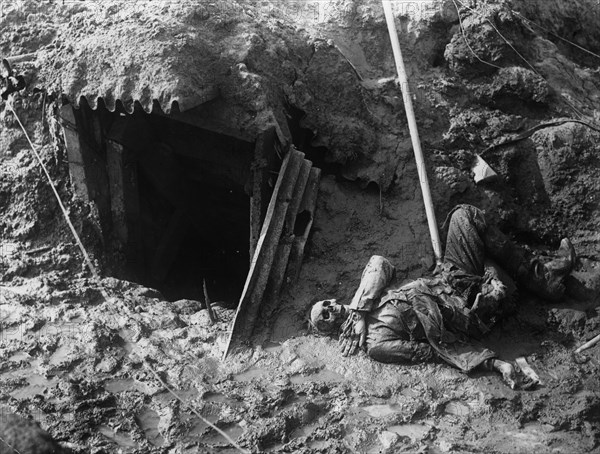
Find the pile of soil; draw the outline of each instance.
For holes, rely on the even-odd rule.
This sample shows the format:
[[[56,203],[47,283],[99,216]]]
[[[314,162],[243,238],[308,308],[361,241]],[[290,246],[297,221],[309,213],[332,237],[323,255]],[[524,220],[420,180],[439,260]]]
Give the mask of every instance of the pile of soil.
[[[600,346],[576,355],[573,349],[600,330],[600,149],[599,9],[595,0],[553,1],[440,1],[394,4],[439,225],[455,203],[471,203],[485,209],[507,234],[534,252],[550,257],[561,237],[570,236],[580,257],[563,300],[554,304],[523,294],[517,314],[497,327],[485,342],[508,361],[525,355],[544,383],[534,391],[512,391],[493,373],[463,374],[445,364],[381,365],[365,357],[342,358],[335,340],[307,333],[304,317],[310,303],[329,296],[349,302],[370,255],[384,255],[394,263],[402,280],[428,273],[432,260],[426,221],[399,88],[394,83],[395,68],[381,4],[373,0],[299,2],[283,9],[267,2],[233,1],[193,6],[183,2],[87,2],[24,2],[10,4],[0,15],[1,56],[26,56],[13,65],[30,85],[12,101],[96,265],[107,275],[111,258],[105,257],[96,207],[73,197],[63,137],[56,113],[64,95],[75,104],[84,93],[93,106],[99,96],[114,100],[126,92],[146,100],[160,97],[135,91],[155,74],[157,92],[197,96],[196,87],[216,87],[221,95],[213,103],[215,117],[229,119],[231,128],[251,134],[270,124],[324,170],[315,220],[299,281],[283,293],[276,315],[263,326],[252,347],[220,360],[234,310],[216,306],[219,321],[213,325],[197,300],[167,301],[158,291],[107,276],[100,283],[92,280],[30,146],[6,103],[0,104],[0,404],[4,411],[34,419],[61,444],[76,452],[238,452],[198,416],[208,419],[251,452],[597,452],[600,440]],[[477,153],[504,142],[484,155],[500,178],[486,185],[475,185],[470,170]],[[156,60],[143,58],[160,42]],[[180,87],[169,86],[169,77],[183,77]],[[175,95],[159,99],[169,109]]]

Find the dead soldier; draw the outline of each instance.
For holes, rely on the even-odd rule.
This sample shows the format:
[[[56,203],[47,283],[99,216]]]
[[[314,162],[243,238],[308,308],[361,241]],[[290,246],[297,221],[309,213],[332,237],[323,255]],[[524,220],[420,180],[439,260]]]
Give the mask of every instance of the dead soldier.
[[[421,278],[397,288],[387,289],[394,276],[394,268],[388,260],[380,256],[373,256],[364,270],[359,287],[350,305],[344,306],[333,299],[316,302],[311,308],[310,323],[320,333],[340,333],[340,343],[344,357],[355,352],[364,345],[369,356],[378,361],[389,363],[417,363],[439,358],[465,372],[480,369],[500,372],[508,386],[528,388],[537,384],[527,377],[518,377],[513,364],[497,359],[497,354],[483,346],[478,340],[487,333],[496,321],[507,313],[515,296],[515,280],[520,287],[548,300],[556,300],[563,296],[565,289],[563,282],[572,269],[576,258],[574,248],[568,239],[563,239],[555,259],[545,264],[512,242],[496,227],[488,224],[482,211],[470,205],[459,205],[449,214],[445,224],[448,230],[444,261],[431,278]]]

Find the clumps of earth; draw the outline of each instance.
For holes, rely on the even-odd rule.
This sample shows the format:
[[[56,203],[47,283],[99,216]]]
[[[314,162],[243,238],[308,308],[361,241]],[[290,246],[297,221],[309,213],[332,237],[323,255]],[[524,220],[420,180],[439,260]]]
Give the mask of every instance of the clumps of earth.
[[[0,54],[10,56],[34,55],[14,64],[30,85],[13,102],[102,278],[100,283],[90,275],[29,144],[5,103],[0,105],[0,426],[14,427],[14,414],[30,422],[15,437],[45,437],[33,421],[67,452],[239,452],[204,421],[213,423],[249,452],[344,453],[597,452],[600,441],[600,346],[575,354],[578,345],[600,333],[599,297],[600,293],[600,122],[599,99],[600,9],[593,0],[553,1],[441,1],[394,6],[439,225],[455,203],[471,203],[485,209],[505,232],[537,254],[549,257],[563,235],[571,237],[579,256],[564,299],[554,304],[523,294],[516,315],[497,326],[484,342],[508,361],[524,355],[543,381],[534,391],[513,391],[490,373],[463,374],[444,364],[398,365],[378,364],[364,355],[342,358],[335,339],[308,334],[304,320],[307,305],[326,296],[349,302],[371,254],[388,256],[404,279],[427,274],[432,264],[427,225],[383,12],[379,1],[319,2],[314,7],[270,8],[255,2],[227,1],[221,10],[175,2],[138,8],[130,2],[23,2],[2,12]],[[56,111],[62,100],[43,90],[50,74],[63,75],[65,97],[87,85],[121,86],[138,71],[152,70],[136,60],[120,75],[99,72],[107,55],[98,56],[87,38],[109,33],[119,29],[128,42],[115,41],[112,49],[124,55],[156,34],[164,45],[165,59],[182,46],[185,36],[211,36],[211,44],[199,58],[218,73],[223,103],[235,106],[239,115],[230,120],[250,131],[276,119],[282,133],[324,169],[315,219],[298,282],[284,291],[276,314],[261,327],[251,346],[221,359],[236,301],[214,305],[217,321],[213,325],[201,302],[189,299],[168,301],[156,290],[110,276],[114,258],[104,256],[96,208],[73,196],[65,147]],[[476,155],[486,150],[484,158],[498,174],[497,180],[477,186],[470,171]],[[76,53],[73,65],[64,57]]]

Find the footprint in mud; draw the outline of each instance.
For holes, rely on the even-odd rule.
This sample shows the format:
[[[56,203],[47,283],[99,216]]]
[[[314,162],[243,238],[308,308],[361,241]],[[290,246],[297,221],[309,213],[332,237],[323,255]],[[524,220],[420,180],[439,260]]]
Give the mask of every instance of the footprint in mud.
[[[345,377],[342,375],[327,369],[323,369],[315,373],[307,375],[295,374],[290,377],[290,382],[293,384],[299,385],[312,382],[316,382],[321,383],[321,382],[332,383],[339,383],[344,381]]]
[[[269,372],[265,369],[257,368],[250,368],[245,371],[241,373],[237,374],[233,376],[233,380],[237,382],[246,382],[251,381],[255,379],[260,379],[266,376]]]
[[[37,395],[43,395],[46,390],[55,386],[59,380],[55,377],[48,379],[42,375],[32,374],[27,377],[28,385],[18,388],[10,393],[11,396],[18,400],[25,400],[30,399]]]
[[[121,432],[116,431],[107,426],[103,425],[97,428],[98,432],[119,446],[119,448],[138,448],[138,444],[133,440],[131,434],[127,433]]]
[[[131,378],[123,378],[121,379],[114,379],[106,381],[103,385],[104,389],[109,392],[114,394],[137,389],[136,387],[135,380]]]
[[[160,416],[153,410],[147,407],[143,407],[141,412],[136,417],[136,421],[138,425],[143,431],[147,440],[154,446],[161,447],[164,445],[164,439],[158,429],[160,421]]]

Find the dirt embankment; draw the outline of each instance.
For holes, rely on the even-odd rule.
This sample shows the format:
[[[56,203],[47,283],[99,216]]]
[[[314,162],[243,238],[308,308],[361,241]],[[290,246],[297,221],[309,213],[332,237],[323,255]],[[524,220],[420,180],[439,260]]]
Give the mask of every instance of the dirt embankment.
[[[1,334],[0,402],[3,410],[34,418],[60,442],[78,452],[234,452],[192,409],[254,452],[598,452],[600,430],[599,348],[574,356],[573,347],[600,329],[597,307],[599,290],[600,157],[598,130],[574,121],[541,128],[527,137],[490,151],[485,157],[501,177],[494,185],[476,186],[469,175],[474,153],[559,118],[600,122],[598,58],[556,37],[561,37],[600,55],[596,1],[550,2],[457,2],[401,3],[395,5],[439,222],[453,204],[468,202],[486,209],[509,234],[546,255],[563,235],[571,236],[581,257],[564,301],[551,305],[525,296],[517,316],[498,327],[486,342],[509,361],[525,354],[545,385],[532,392],[510,391],[498,377],[483,373],[468,377],[443,364],[403,366],[377,364],[363,356],[342,359],[333,340],[307,335],[303,319],[306,303],[328,295],[349,300],[370,254],[389,256],[403,278],[421,275],[431,263],[426,223],[399,90],[391,79],[395,68],[379,2],[296,2],[293,8],[269,8],[253,2],[224,2],[230,9],[211,10],[175,2],[143,9],[122,1],[99,5],[25,2],[0,18],[3,55],[40,54],[14,66],[34,82],[41,73],[62,74],[55,65],[73,52],[83,57],[87,38],[123,28],[130,39],[138,25],[144,33],[158,23],[167,49],[175,51],[185,29],[213,37],[227,64],[220,85],[224,101],[235,107],[234,127],[249,127],[275,119],[292,133],[295,143],[328,171],[321,185],[319,207],[300,282],[281,299],[282,310],[254,348],[221,363],[219,354],[232,312],[218,307],[219,324],[212,326],[196,301],[167,302],[157,291],[113,279],[103,281],[114,300],[104,301],[82,263],[51,193],[19,127],[3,104],[1,108],[0,152]],[[94,206],[71,199],[65,152],[48,97],[28,90],[14,104],[70,210],[70,217],[100,264],[103,260]],[[147,364],[184,399],[186,406],[167,392]],[[65,67],[66,80],[75,82],[84,65]],[[215,55],[207,50],[206,60],[214,63]]]

